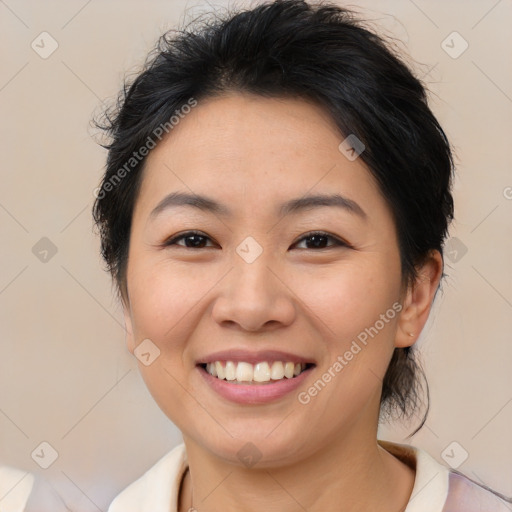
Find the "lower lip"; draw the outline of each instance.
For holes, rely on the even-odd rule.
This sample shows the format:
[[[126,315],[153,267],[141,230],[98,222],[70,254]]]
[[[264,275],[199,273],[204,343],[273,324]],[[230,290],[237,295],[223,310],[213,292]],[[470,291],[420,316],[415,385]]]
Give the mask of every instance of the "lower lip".
[[[231,401],[242,404],[262,404],[277,400],[294,391],[301,385],[308,376],[314,367],[309,368],[297,376],[291,379],[285,378],[274,383],[262,384],[235,384],[228,381],[219,379],[211,375],[202,366],[196,366],[202,377],[211,388],[223,397]]]

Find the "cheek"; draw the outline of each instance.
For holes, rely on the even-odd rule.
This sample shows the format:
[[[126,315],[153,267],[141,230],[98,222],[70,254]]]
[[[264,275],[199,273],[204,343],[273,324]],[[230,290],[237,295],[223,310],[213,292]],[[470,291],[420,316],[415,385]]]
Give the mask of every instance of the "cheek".
[[[293,290],[306,306],[305,315],[308,310],[316,314],[310,317],[319,320],[318,327],[324,335],[327,343],[343,346],[377,321],[381,314],[385,314],[399,298],[400,286],[400,276],[398,264],[388,264],[381,255],[374,253],[359,256],[351,261],[337,264],[327,268],[320,273],[316,271],[310,273],[302,272],[300,278],[294,279]]]
[[[165,349],[176,347],[181,339],[180,333],[185,332],[185,326],[194,316],[194,311],[201,305],[201,301],[219,279],[210,272],[202,272],[194,268],[164,261],[148,261],[133,266],[133,271],[129,282],[130,286],[130,300],[134,325],[134,331],[137,335],[140,343],[141,337],[150,338]]]
[[[128,276],[133,329],[136,346],[144,339],[150,339],[160,350],[159,356],[148,367],[139,362],[139,369],[148,389],[158,405],[180,429],[185,427],[181,422],[189,416],[184,412],[194,405],[185,389],[186,375],[190,369],[185,366],[184,360],[190,335],[197,328],[198,314],[202,305],[201,301],[218,280],[210,272],[208,277],[204,273],[192,272],[190,266],[186,268],[176,263],[171,264],[167,261],[149,259],[145,261],[133,258]]]
[[[323,375],[319,375],[318,389],[323,389],[323,382],[328,391],[319,393],[325,410],[331,410],[335,417],[355,412],[379,390],[393,351],[397,317],[397,311],[392,307],[399,308],[400,273],[398,262],[386,263],[386,258],[374,253],[368,255],[361,255],[358,261],[345,266],[337,265],[319,276],[302,275],[301,279],[296,281],[297,294],[303,298],[308,310],[315,314],[308,317],[316,323],[315,328],[323,335],[319,338],[323,344],[325,358],[322,362]]]

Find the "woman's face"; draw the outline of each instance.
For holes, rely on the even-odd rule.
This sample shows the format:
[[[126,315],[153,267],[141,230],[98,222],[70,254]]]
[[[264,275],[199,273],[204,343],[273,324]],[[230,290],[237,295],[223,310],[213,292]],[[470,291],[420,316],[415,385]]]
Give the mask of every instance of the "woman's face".
[[[391,212],[362,160],[338,149],[343,139],[327,114],[316,105],[297,99],[268,99],[251,95],[234,94],[200,102],[147,157],[141,188],[134,211],[127,270],[128,303],[125,310],[130,348],[141,359],[140,370],[156,402],[187,438],[217,457],[240,464],[239,449],[261,454],[260,465],[292,462],[356,435],[375,434],[382,381],[400,332],[401,271],[397,238]],[[240,378],[274,379],[270,382],[234,383],[208,374],[203,363],[217,359],[227,373],[234,371]],[[168,195],[176,193],[206,197],[219,206],[173,204]],[[287,363],[308,363],[307,370],[296,378],[281,377]],[[305,203],[309,196],[340,196],[331,204]],[[193,230],[199,232],[168,245],[167,241]],[[328,233],[313,236],[314,230]]]

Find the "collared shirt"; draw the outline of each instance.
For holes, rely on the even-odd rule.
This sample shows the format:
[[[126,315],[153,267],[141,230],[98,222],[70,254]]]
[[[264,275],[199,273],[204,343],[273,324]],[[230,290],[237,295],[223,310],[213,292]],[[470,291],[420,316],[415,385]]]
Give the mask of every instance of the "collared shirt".
[[[383,448],[415,470],[414,486],[405,512],[510,512],[512,508],[497,496],[466,477],[455,472],[439,463],[426,452],[416,447],[379,440],[378,442]],[[141,477],[126,488],[114,499],[107,512],[177,512],[179,492],[182,479],[188,467],[185,445],[181,443],[163,457]]]
[[[0,512],[69,512],[69,509],[61,497],[53,487],[43,478],[30,472],[0,464]]]

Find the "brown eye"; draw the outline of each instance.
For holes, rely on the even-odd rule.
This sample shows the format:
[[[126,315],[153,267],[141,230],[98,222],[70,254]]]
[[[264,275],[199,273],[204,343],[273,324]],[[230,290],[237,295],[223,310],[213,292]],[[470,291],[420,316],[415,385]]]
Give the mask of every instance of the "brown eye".
[[[299,240],[296,245],[305,241],[307,246],[305,249],[328,249],[334,247],[344,246],[348,247],[348,244],[335,237],[334,236],[324,232],[311,232]],[[331,245],[327,245],[329,240],[333,242]]]
[[[309,233],[303,237],[297,242],[294,245],[305,242],[307,246],[303,249],[327,249],[335,247],[350,247],[349,244],[330,234],[325,232],[318,231]],[[198,231],[189,231],[176,236],[175,236],[164,243],[163,246],[167,247],[172,246],[177,246],[189,249],[200,249],[208,247],[213,247],[213,245],[207,246],[208,241],[212,241],[209,237]]]
[[[168,247],[169,246],[176,245],[181,247],[193,249],[196,248],[204,248],[208,240],[212,240],[204,234],[194,231],[189,231],[176,236],[169,240],[164,243],[164,246]],[[185,243],[177,243],[183,240]]]

